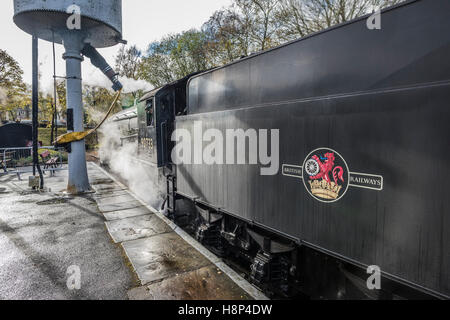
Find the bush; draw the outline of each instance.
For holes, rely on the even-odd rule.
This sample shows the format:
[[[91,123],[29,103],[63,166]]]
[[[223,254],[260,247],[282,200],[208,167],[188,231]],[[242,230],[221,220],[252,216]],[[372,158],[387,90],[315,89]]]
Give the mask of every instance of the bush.
[[[38,152],[38,154],[41,154],[47,151],[51,152],[50,153],[50,157],[60,157],[62,158],[62,162],[67,162],[68,160],[68,156],[67,152],[63,151],[58,151],[46,149],[39,149]]]
[[[45,146],[52,146],[51,136],[51,128],[39,128],[38,133],[39,133],[38,137],[38,141],[41,141],[44,147]],[[58,128],[58,136],[65,134],[68,131],[64,128]],[[56,139],[56,137],[53,138]]]
[[[17,159],[12,159],[11,164],[14,167],[21,167],[32,166],[33,162],[33,159],[31,155],[30,157],[28,157]]]

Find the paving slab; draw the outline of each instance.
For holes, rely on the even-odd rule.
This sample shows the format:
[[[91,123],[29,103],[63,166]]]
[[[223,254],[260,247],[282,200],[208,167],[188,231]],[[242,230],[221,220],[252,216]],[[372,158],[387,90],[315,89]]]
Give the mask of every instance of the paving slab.
[[[99,186],[103,190],[94,196],[98,206],[103,210],[104,217],[108,220],[105,224],[114,242],[121,244],[138,277],[142,287],[133,289],[128,292],[128,298],[138,300],[153,300],[182,299],[202,300],[206,299],[225,300],[245,300],[252,297],[257,299],[264,298],[263,294],[252,291],[252,286],[227,266],[218,258],[201,246],[181,229],[160,214],[141,204],[132,193],[126,193],[101,177],[95,180],[94,187]],[[140,205],[136,208],[122,209],[129,206]],[[112,176],[104,174],[113,180]]]
[[[129,300],[251,300],[251,297],[242,289],[231,280],[228,276],[215,266],[211,265],[189,272],[182,274],[151,284],[142,287],[131,289],[128,293]]]
[[[147,238],[121,243],[134,268],[142,285],[167,278],[198,269],[205,266],[211,265],[211,262],[174,232],[171,232]]]
[[[111,221],[105,223],[109,232],[115,243],[120,243],[125,241],[129,241],[153,236],[159,234],[167,233],[173,230],[164,222],[155,215],[153,214],[124,219],[119,220]]]
[[[120,186],[116,184],[100,184],[96,185],[92,185],[92,186],[95,190],[98,193],[102,193],[114,191],[119,191],[126,190],[125,188]]]
[[[103,214],[105,218],[109,221],[123,219],[140,216],[145,215],[147,215],[151,213],[145,206],[140,206],[142,207],[138,207],[124,210],[108,212],[104,212]]]
[[[92,196],[95,200],[96,199],[113,198],[119,196],[129,195],[129,193],[125,190],[118,190],[120,191],[102,192],[96,192],[92,194]]]
[[[100,198],[96,199],[96,201],[98,205],[113,204],[121,203],[126,202],[132,202],[137,200],[130,195],[128,194],[122,194],[124,195],[119,195],[112,197]]]
[[[142,205],[143,204],[136,200],[132,200],[132,201],[123,202],[119,203],[111,203],[105,202],[101,204],[98,204],[99,210],[104,213],[108,212],[124,210],[136,208],[142,206]]]

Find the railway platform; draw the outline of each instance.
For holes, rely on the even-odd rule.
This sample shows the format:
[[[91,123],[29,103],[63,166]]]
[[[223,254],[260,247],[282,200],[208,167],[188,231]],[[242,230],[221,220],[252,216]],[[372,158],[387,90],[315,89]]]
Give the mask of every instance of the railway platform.
[[[12,175],[0,177],[0,247],[3,258],[0,264],[0,281],[5,284],[0,294],[0,299],[85,299],[186,300],[238,300],[265,299],[264,295],[240,276],[161,214],[149,206],[96,164],[89,162],[88,166],[90,181],[95,192],[81,197],[69,197],[63,193],[67,182],[66,172],[62,171],[45,179],[47,191],[43,192],[31,192],[26,178],[22,182]],[[80,272],[80,289],[69,288],[68,284],[74,276],[68,270],[74,266],[78,267]],[[10,278],[11,273],[19,276]]]

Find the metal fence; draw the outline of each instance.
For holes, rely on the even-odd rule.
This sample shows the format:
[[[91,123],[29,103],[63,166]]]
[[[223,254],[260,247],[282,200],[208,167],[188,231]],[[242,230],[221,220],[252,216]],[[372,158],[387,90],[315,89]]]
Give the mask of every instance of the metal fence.
[[[12,169],[15,170],[19,168],[33,166],[32,154],[33,155],[32,147],[17,147],[15,148],[0,148],[0,170],[5,173]],[[52,146],[47,147],[40,147],[38,156],[40,165],[44,167],[61,168],[65,160],[65,152],[64,148],[56,148]]]

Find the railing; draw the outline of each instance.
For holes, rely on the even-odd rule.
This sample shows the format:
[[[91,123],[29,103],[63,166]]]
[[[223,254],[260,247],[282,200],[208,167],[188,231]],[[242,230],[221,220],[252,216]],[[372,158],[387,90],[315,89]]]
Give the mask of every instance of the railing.
[[[18,147],[14,148],[0,148],[0,170],[1,170],[7,173],[9,169],[16,169],[22,167],[27,167],[33,165],[32,157],[33,153],[32,151],[33,147]],[[39,147],[40,153],[41,155],[43,150],[51,151],[50,157],[58,157],[58,161],[57,166],[62,167],[65,153],[64,148],[56,148],[52,146],[47,147]],[[38,154],[40,165],[45,166],[40,156]]]

